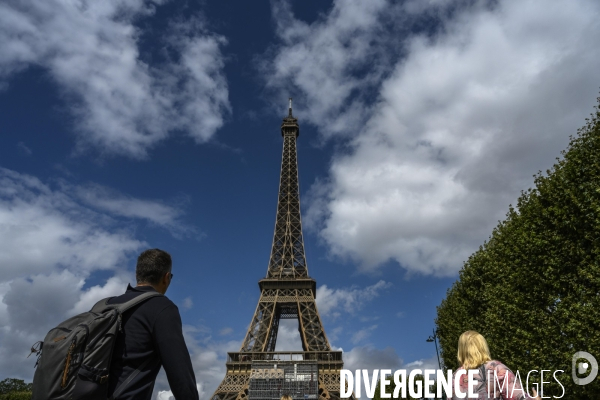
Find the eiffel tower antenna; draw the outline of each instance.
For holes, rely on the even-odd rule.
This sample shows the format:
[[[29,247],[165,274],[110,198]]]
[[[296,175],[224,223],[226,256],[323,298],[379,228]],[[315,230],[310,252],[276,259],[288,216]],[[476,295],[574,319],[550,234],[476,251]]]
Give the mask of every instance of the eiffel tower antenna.
[[[266,277],[258,282],[262,294],[239,352],[228,353],[226,376],[210,400],[269,400],[273,397],[265,397],[267,385],[276,385],[268,390],[288,391],[277,394],[277,399],[283,394],[290,394],[295,398],[312,398],[322,400],[336,400],[340,398],[340,371],[343,367],[342,352],[332,350],[324,330],[316,303],[316,281],[309,276],[304,246],[301,221],[296,140],[300,133],[298,121],[292,114],[292,98],[289,98],[288,114],[280,125],[283,139],[283,148],[276,220],[270,257]],[[280,319],[297,319],[303,350],[279,352],[275,350]],[[299,369],[308,371],[300,381],[297,377]]]

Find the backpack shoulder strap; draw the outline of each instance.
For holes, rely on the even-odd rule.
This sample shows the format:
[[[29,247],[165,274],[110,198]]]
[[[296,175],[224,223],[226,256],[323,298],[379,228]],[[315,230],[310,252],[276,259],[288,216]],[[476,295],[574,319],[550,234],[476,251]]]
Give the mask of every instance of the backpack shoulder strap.
[[[107,301],[114,297],[110,297],[106,298],[99,301],[92,307],[91,312],[99,313],[109,308],[116,309],[121,313],[122,313],[135,306],[147,300],[152,297],[164,296],[157,292],[146,292],[124,303],[114,304],[108,304]]]
[[[479,368],[480,375],[483,383],[485,384],[487,381],[487,374],[486,363],[484,362]]]
[[[141,371],[151,363],[153,365],[160,362],[160,357],[156,356],[147,359],[137,368],[133,371],[130,374],[121,384],[116,387],[114,393],[107,399],[113,400],[120,395],[123,391],[135,378]],[[114,305],[114,307],[121,314],[133,307],[153,297],[164,296],[157,292],[146,292],[124,303]]]
[[[133,307],[153,297],[164,296],[162,293],[154,292],[146,292],[124,303],[114,305],[116,309],[118,309],[119,313],[123,313]]]

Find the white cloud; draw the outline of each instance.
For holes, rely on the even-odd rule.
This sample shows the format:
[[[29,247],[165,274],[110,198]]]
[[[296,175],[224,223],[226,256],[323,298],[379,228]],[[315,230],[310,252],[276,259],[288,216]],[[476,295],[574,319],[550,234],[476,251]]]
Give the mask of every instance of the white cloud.
[[[17,144],[17,147],[21,154],[28,156],[32,155],[32,150],[23,143],[24,142],[19,141]]]
[[[329,14],[310,25],[293,17],[290,1],[272,1],[273,17],[277,24],[277,34],[283,46],[275,52],[272,59],[262,63],[260,67],[266,79],[267,87],[277,92],[274,102],[279,110],[289,95],[293,93],[294,99],[294,115],[302,115],[302,121],[307,121],[323,127],[323,135],[345,134],[353,130],[353,126],[363,123],[367,115],[364,103],[360,101],[361,93],[379,80],[387,64],[386,53],[379,51],[380,46],[374,45],[387,38],[382,33],[384,28],[382,22],[386,8],[386,0],[361,1],[357,0],[336,0]],[[356,71],[366,68],[367,72],[356,76]]]
[[[127,284],[133,281],[133,276],[129,276],[127,280],[123,273],[119,276],[114,276],[108,279],[104,285],[105,286],[97,285],[89,288],[81,293],[79,299],[71,310],[66,313],[68,315],[75,315],[90,310],[97,301],[101,299],[122,294]]]
[[[120,294],[124,291],[127,283],[133,281],[133,274],[127,271],[127,263],[146,243],[135,238],[130,230],[123,227],[131,224],[131,220],[121,221],[119,213],[103,212],[89,208],[77,195],[77,187],[64,182],[57,185],[47,184],[32,176],[0,167],[0,265],[2,272],[0,279],[0,375],[30,380],[34,371],[35,357],[26,358],[29,349],[33,343],[43,338],[49,329],[70,316],[90,309],[99,299]],[[110,271],[110,275],[106,281],[86,287],[93,273],[100,270]],[[140,203],[152,208],[152,201],[139,200]],[[177,221],[165,221],[164,226],[169,227]],[[115,192],[119,198],[124,196]],[[131,198],[132,203],[139,201]]]
[[[233,329],[229,327],[224,327],[226,328],[222,328],[219,332],[219,335],[224,336],[231,334],[233,331]]]
[[[187,297],[183,300],[183,304],[182,305],[184,309],[191,309],[193,306],[193,302],[191,297]]]
[[[381,80],[366,87],[354,87],[328,97],[327,87],[349,80],[350,86],[358,77],[347,69],[355,60],[360,65],[368,60],[368,53],[353,50],[352,46],[326,48],[312,45],[322,37],[341,37],[345,31],[335,16],[344,12],[366,15],[395,14],[401,6],[385,3],[376,12],[371,4],[340,0],[335,2],[334,11],[308,27],[292,19],[279,27],[283,43],[275,52],[269,66],[276,71],[267,78],[268,86],[284,85],[288,80],[316,74],[315,85],[297,84],[296,88],[308,99],[323,96],[330,103],[334,97],[341,99],[337,104],[357,104],[368,114],[351,123],[348,131],[352,138],[345,139],[332,160],[328,178],[317,181],[312,189],[307,224],[317,228],[333,255],[355,260],[362,272],[370,272],[386,261],[393,260],[408,271],[426,274],[454,275],[465,260],[489,235],[499,219],[503,219],[510,203],[514,204],[521,191],[533,185],[532,174],[550,167],[592,108],[598,89],[597,68],[600,63],[600,49],[594,41],[600,34],[596,16],[600,13],[600,3],[590,0],[556,1],[551,8],[542,0],[504,0],[490,7],[478,3],[470,8],[463,4],[451,13],[440,13],[441,27],[433,38],[406,35],[397,39],[405,43],[404,56],[384,74],[372,75]],[[320,100],[315,103],[327,116],[310,109],[296,113],[301,122],[306,119],[316,124],[325,138],[335,131],[330,121],[347,120],[344,108],[320,104]],[[288,53],[301,50],[303,62],[298,71],[285,66],[281,61]],[[355,38],[360,41],[381,30],[375,20],[362,25]],[[450,4],[435,1],[407,11],[411,13],[432,12]],[[390,49],[388,40],[371,43],[369,51],[377,54]],[[376,101],[370,101],[364,92],[370,89],[376,92]],[[318,60],[328,57],[335,58],[331,68]]]
[[[133,22],[154,15],[155,7],[167,1],[136,0],[132,1],[110,0],[95,3],[54,0],[45,1],[25,0],[17,3],[0,3],[0,81],[5,86],[12,75],[31,65],[42,66],[72,102],[68,106],[76,118],[75,125],[79,149],[95,145],[102,154],[120,154],[138,158],[146,158],[148,149],[167,137],[172,131],[183,130],[198,143],[206,142],[223,123],[223,116],[229,112],[227,83],[223,74],[223,59],[220,49],[226,42],[224,38],[207,32],[202,21],[194,17],[172,24],[170,31],[163,35],[163,46],[168,54],[165,63],[150,65],[141,59],[138,41],[142,33]]]
[[[59,266],[76,272],[78,276],[85,276],[95,269],[113,269],[123,263],[131,253],[142,246],[143,242],[132,238],[130,234],[116,226],[114,230],[107,230],[113,221],[105,214],[100,214],[80,205],[69,194],[55,190],[35,177],[0,168],[0,263],[3,267],[2,280],[8,280],[16,277],[48,272]]]
[[[407,370],[408,375],[412,370],[419,369],[423,371],[427,369],[431,370],[435,370],[439,369],[439,365],[436,356],[428,359],[423,359],[414,361],[406,364],[403,368]]]
[[[174,400],[174,397],[172,391],[168,390],[170,391],[159,391],[156,398],[158,400]]]
[[[367,339],[375,329],[377,329],[378,325],[373,325],[366,328],[361,329],[356,332],[352,335],[351,341],[353,344],[357,344],[365,339]]]
[[[326,332],[330,341],[330,344],[332,344],[332,348],[335,347],[333,343],[338,341],[340,334],[343,333],[343,327],[339,326],[332,329],[328,329]]]
[[[73,304],[77,302],[84,280],[68,270],[43,275],[41,274],[26,278],[16,278],[9,283],[9,289],[3,296],[2,302],[7,306],[11,330],[19,332],[35,332],[42,333],[58,321],[65,319],[65,312],[71,308]]]
[[[359,310],[368,302],[379,296],[382,291],[392,286],[391,283],[380,280],[376,284],[362,288],[353,287],[345,289],[332,289],[324,285],[318,287],[316,299],[318,309],[321,315],[326,316],[330,315],[334,317],[339,316],[339,309],[343,310],[348,313],[354,313]]]
[[[93,207],[109,213],[115,215],[146,220],[156,225],[167,229],[176,236],[189,235],[197,232],[194,228],[183,223],[180,218],[184,214],[180,208],[168,205],[158,200],[151,200],[135,198],[123,194],[104,186],[93,184],[75,187],[63,183],[64,191],[72,191],[81,200]]]
[[[302,351],[302,340],[299,333],[298,328],[298,319],[286,319],[280,321],[277,334],[277,338],[276,347],[275,351]]]

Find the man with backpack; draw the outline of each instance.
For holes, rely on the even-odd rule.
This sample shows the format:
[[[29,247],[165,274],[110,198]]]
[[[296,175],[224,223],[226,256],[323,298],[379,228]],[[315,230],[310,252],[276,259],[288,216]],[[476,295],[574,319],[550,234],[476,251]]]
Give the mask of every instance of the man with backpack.
[[[129,286],[123,295],[101,300],[89,311],[70,318],[49,331],[43,342],[39,342],[31,350],[39,355],[33,382],[33,400],[108,400],[151,400],[154,384],[160,368],[164,367],[170,386],[176,400],[199,400],[192,363],[183,337],[181,320],[178,309],[173,302],[164,295],[173,279],[171,255],[159,249],[150,249],[141,253],[137,260],[136,273],[137,287]]]
[[[195,377],[189,353],[182,334],[182,323],[177,306],[165,296],[157,296],[149,299],[127,311],[122,318],[123,333],[117,337],[109,375],[108,394],[114,396],[114,400],[150,400],[156,377],[162,364],[165,370],[171,390],[176,400],[195,400],[199,398]],[[157,292],[164,295],[173,279],[171,257],[167,252],[157,249],[143,251],[137,260],[136,273],[137,286],[133,288],[129,285],[125,294],[108,300],[107,305],[124,303],[144,293]],[[118,393],[118,389],[144,362],[148,364]]]

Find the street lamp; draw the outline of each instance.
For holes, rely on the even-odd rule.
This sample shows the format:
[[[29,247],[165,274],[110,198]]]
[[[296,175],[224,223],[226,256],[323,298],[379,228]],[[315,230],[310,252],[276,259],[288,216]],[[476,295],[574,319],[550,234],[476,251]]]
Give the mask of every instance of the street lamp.
[[[440,360],[439,352],[438,347],[437,340],[439,337],[434,328],[433,333],[434,334],[430,336],[425,340],[428,342],[434,342],[436,349],[436,354],[437,356],[439,369],[442,370],[442,366]],[[446,400],[446,397],[444,392],[442,390],[442,400]]]

